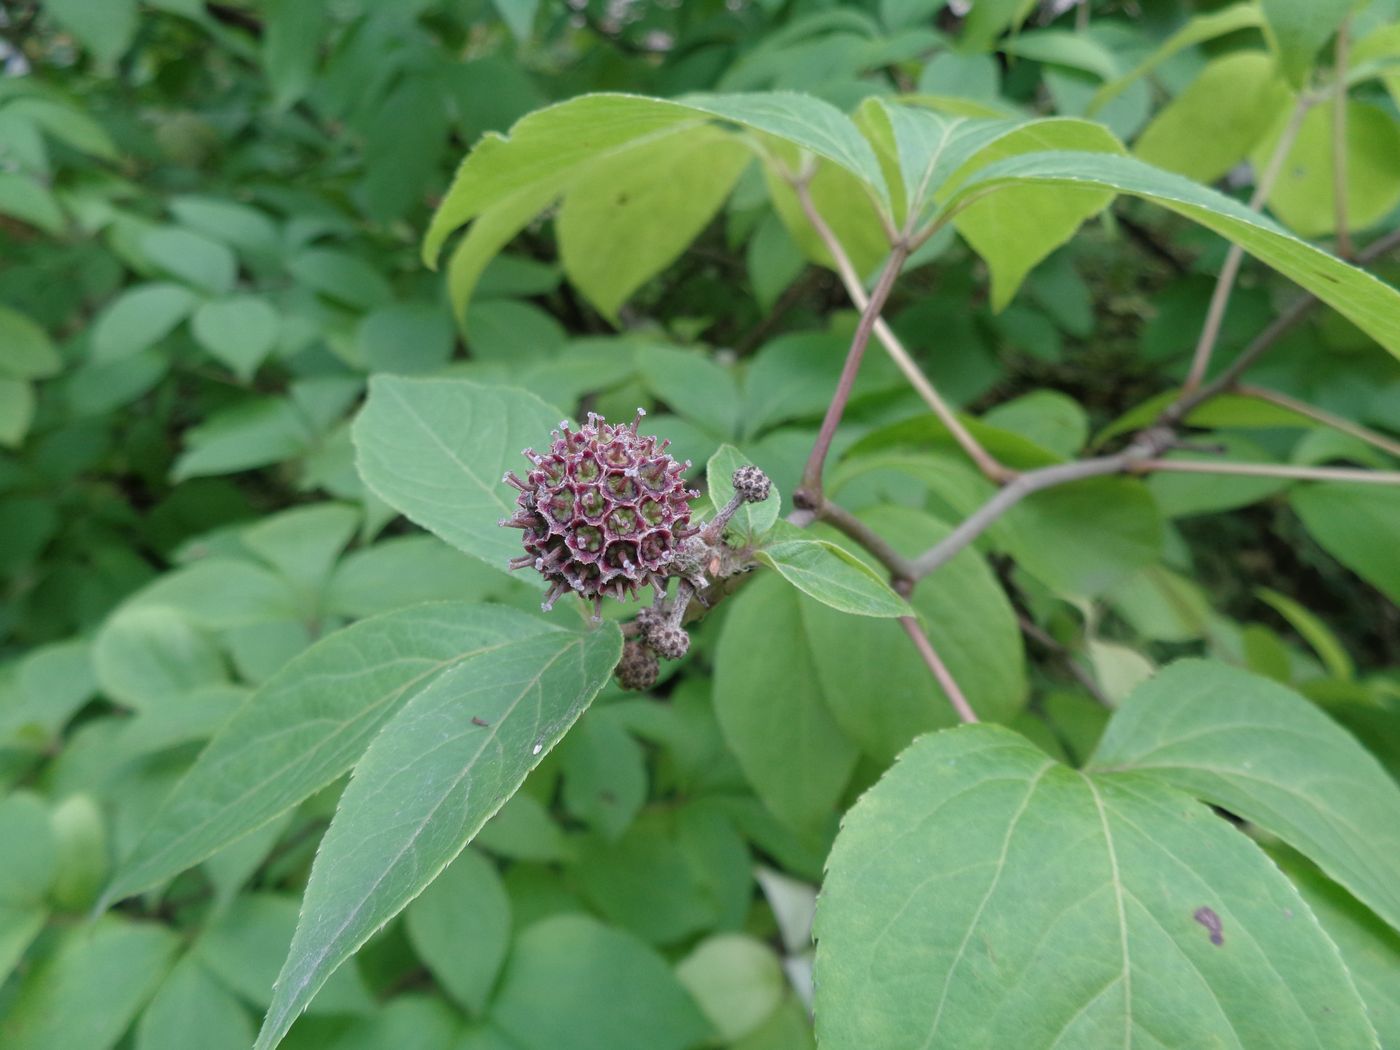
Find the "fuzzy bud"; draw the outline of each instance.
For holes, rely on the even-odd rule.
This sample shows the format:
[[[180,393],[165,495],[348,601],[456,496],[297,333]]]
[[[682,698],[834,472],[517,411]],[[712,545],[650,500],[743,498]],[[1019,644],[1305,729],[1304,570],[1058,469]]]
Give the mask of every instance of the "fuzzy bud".
[[[654,686],[659,674],[659,661],[656,653],[646,645],[636,641],[630,641],[625,644],[622,656],[615,670],[615,675],[622,688],[634,691],[644,691]]]
[[[735,470],[732,479],[733,490],[744,502],[753,503],[761,502],[767,499],[771,491],[771,482],[764,472],[754,466],[744,466]]]
[[[647,632],[646,639],[649,645],[662,657],[669,660],[680,660],[688,651],[690,640],[688,633],[681,627],[665,623],[651,625]]]

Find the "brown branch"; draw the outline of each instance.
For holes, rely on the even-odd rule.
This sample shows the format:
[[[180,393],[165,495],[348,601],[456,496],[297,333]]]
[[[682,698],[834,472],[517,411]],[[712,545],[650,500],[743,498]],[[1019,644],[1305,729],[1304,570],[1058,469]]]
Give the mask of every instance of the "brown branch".
[[[1097,701],[1105,707],[1113,707],[1112,703],[1091,674],[1077,662],[1072,652],[1050,634],[1023,614],[1018,613],[1018,623],[1023,634],[1057,657],[1073,678]]]
[[[1218,461],[1147,459],[1136,464],[1132,469],[1137,473],[1163,472],[1194,473],[1276,478],[1307,481],[1334,481],[1387,485],[1400,485],[1400,471],[1386,471],[1350,468],[1316,467],[1287,464],[1265,464]]]
[[[1393,456],[1400,457],[1400,443],[1376,431],[1315,406],[1276,391],[1245,384],[1237,384],[1233,390],[1240,395],[1273,404],[1312,419],[1335,430],[1352,436]]]
[[[992,480],[1001,483],[1015,477],[1016,473],[1002,464],[986,451],[942,398],[883,319],[877,317],[874,324],[874,333],[900,371],[983,474]],[[805,181],[794,177],[791,182],[805,214],[832,257],[849,297],[858,309],[864,310],[868,300],[859,276],[839,240],[816,208]]]
[[[966,724],[978,723],[978,719],[957,683],[914,617],[900,617],[899,622],[914,644],[924,662],[947,697],[961,721]]]
[[[874,326],[908,255],[908,248],[901,242],[895,246],[868,300],[864,306],[836,387],[803,472],[799,486],[793,494],[793,502],[800,509],[818,509],[822,502],[822,474],[826,458],[854,386]]]
[[[816,511],[817,519],[832,526],[858,543],[870,553],[889,571],[893,587],[907,597],[907,590],[916,578],[916,571],[913,563],[902,555],[869,526],[853,514],[828,498],[824,498]]]
[[[1226,310],[1243,258],[1243,248],[1232,243],[1218,277],[1184,385],[1188,392],[1202,384],[1218,339]],[[1291,149],[1313,100],[1307,93],[1299,96],[1289,123],[1276,144],[1265,170],[1258,179],[1249,203],[1250,208],[1257,211],[1263,206],[1276,180],[1286,156]]]

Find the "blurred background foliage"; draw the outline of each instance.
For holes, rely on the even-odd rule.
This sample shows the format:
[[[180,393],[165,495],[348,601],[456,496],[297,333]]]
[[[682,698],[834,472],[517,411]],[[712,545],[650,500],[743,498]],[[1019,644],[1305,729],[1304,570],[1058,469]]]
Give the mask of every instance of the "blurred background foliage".
[[[751,165],[690,247],[616,308],[588,291],[588,259],[562,262],[552,222],[532,222],[454,308],[451,284],[418,258],[427,220],[469,145],[544,104],[586,92],[806,91],[848,109],[870,94],[923,92],[994,112],[1094,114],[1145,159],[1248,196],[1247,160],[1266,155],[1293,94],[1267,55],[1257,20],[1177,49],[1098,108],[1095,95],[1154,54],[1188,19],[1234,9],[1227,4],[765,0],[495,0],[12,0],[0,15],[0,759],[0,1043],[19,1048],[246,1047],[290,938],[307,870],[336,789],[152,893],[85,927],[97,890],[214,729],[250,691],[316,638],[356,618],[434,598],[485,597],[531,607],[536,593],[397,520],[356,475],[348,427],[370,373],[452,374],[529,389],[551,403],[628,417],[639,403],[681,454],[702,465],[721,443],[734,443],[791,491],[856,323],[833,274],[811,262]],[[708,624],[659,704],[610,692],[459,861],[324,989],[288,1047],[554,1048],[581,1046],[619,1001],[643,1003],[606,1046],[778,1049],[811,1046],[804,1003],[811,902],[840,804],[817,829],[792,827],[759,801],[716,720],[709,673],[720,631]],[[957,645],[973,695],[1002,697],[1017,727],[1072,758],[1084,757],[1105,716],[1091,692],[1117,700],[1163,659],[1203,650],[1293,685],[1328,706],[1398,768],[1400,500],[1392,489],[1310,498],[1308,487],[1187,475],[1152,478],[1144,505],[1085,505],[1059,523],[1108,529],[1110,542],[1083,555],[1098,584],[1001,552],[964,567],[966,589],[929,615],[973,625]],[[1182,377],[1226,249],[1218,238],[1131,201],[1119,204],[1035,270],[1011,304],[993,311],[984,267],[962,242],[939,237],[922,253],[888,315],[943,391],[1031,462],[1078,453]],[[833,487],[851,507],[904,503],[906,532],[964,509],[941,483],[912,483],[900,455],[922,408],[884,358],[871,354],[841,435]],[[1325,310],[1292,333],[1251,377],[1257,383],[1392,434],[1400,417],[1400,364]],[[1233,398],[1219,405],[1201,437],[1249,460],[1393,467],[1384,452],[1275,406]],[[1352,208],[1358,232],[1391,230],[1400,187],[1393,73],[1359,82],[1351,103]],[[1327,114],[1320,108],[1290,157],[1273,212],[1304,236],[1331,236]],[[1217,358],[1237,354],[1297,292],[1250,264],[1226,319]],[[853,798],[909,736],[865,734],[849,710],[836,795]],[[1394,4],[1372,3],[1355,16],[1358,62],[1395,53]],[[804,609],[806,638],[843,629]],[[813,667],[831,696],[848,668]]]

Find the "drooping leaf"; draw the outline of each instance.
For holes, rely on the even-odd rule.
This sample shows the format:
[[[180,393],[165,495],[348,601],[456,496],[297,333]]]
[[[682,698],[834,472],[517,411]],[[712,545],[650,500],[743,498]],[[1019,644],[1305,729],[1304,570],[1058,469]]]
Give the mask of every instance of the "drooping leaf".
[[[635,145],[640,140],[716,118],[773,136],[820,156],[851,172],[883,198],[885,189],[876,157],[849,119],[829,104],[801,94],[693,95],[677,102],[616,94],[585,95],[532,113],[513,126],[508,137],[489,133],[468,156],[435,214],[424,242],[423,257],[431,266],[449,234],[509,196],[536,189],[545,194],[561,191],[585,165]]]
[[[241,378],[248,379],[274,346],[278,333],[279,320],[277,312],[265,299],[256,296],[244,295],[209,301],[200,307],[193,315],[191,329],[196,339],[212,354]]]
[[[381,926],[400,911],[449,864],[573,724],[609,677],[621,653],[621,635],[608,624],[581,634],[548,627],[463,661],[414,695],[388,721],[359,762],[318,851],[296,931],[254,1050],[274,1048],[328,977]]]
[[[1139,196],[1185,216],[1226,237],[1327,303],[1395,354],[1400,357],[1400,293],[1374,277],[1297,238],[1269,220],[1224,195],[1130,157],[1101,153],[1049,152],[1016,156],[989,166],[962,183],[943,207],[951,209],[1000,186],[1029,183],[1063,187],[1099,187]]]
[[[571,281],[604,316],[616,320],[618,310],[637,288],[674,261],[715,215],[753,154],[737,137],[712,127],[701,127],[680,135],[665,136],[595,162],[570,185],[557,215],[560,258]]]
[[[521,449],[548,445],[550,429],[559,425],[560,413],[525,391],[454,380],[417,379],[380,375],[371,379],[369,397],[353,427],[358,469],[367,486],[388,504],[453,545],[505,571],[507,560],[520,553],[518,531],[498,527],[497,522],[513,513],[515,490],[501,480],[504,471],[529,469]]]
[[[499,607],[444,602],[414,607],[368,619],[332,634],[299,655],[261,686],[213,740],[157,815],[134,851],[123,862],[105,897],[110,902],[150,887],[195,864],[275,818],[350,769],[380,729],[404,703],[447,671],[514,642],[523,642],[552,628],[533,617]]]
[[[1372,1049],[1376,1037],[1338,955],[1295,890],[1254,844],[1199,803],[1142,775],[1085,775],[1056,763],[1028,741],[1001,727],[977,724],[922,737],[848,814],[832,853],[817,913],[816,1014],[818,1038],[827,1050],[880,1046],[1055,1047],[1205,1046]]]
[[[1367,750],[1307,701],[1278,684],[1224,664],[1180,660],[1137,689],[1114,716],[1091,761],[1091,770],[1140,771],[1235,813],[1288,841],[1394,926],[1400,927],[1400,789]]]

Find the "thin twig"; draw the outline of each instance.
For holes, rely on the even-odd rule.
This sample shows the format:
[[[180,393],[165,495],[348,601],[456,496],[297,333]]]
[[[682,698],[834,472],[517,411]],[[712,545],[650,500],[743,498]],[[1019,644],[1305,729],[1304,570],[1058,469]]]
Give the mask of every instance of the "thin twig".
[[[1346,144],[1347,73],[1349,56],[1350,15],[1342,21],[1337,33],[1333,93],[1332,163],[1336,246],[1336,252],[1342,259],[1348,259],[1354,254],[1348,224]]]
[[[1186,391],[1194,390],[1203,381],[1219,336],[1226,309],[1243,259],[1243,248],[1232,243],[1218,277],[1184,385]],[[1300,94],[1291,117],[1255,187],[1249,203],[1250,209],[1259,210],[1266,201],[1288,153],[1291,149],[1313,100],[1309,94]]]
[[[1072,652],[1050,634],[1023,614],[1018,613],[1018,622],[1022,633],[1058,658],[1073,678],[1097,701],[1105,707],[1113,707],[1112,703],[1091,674],[1077,662]]]
[[[1400,485],[1400,471],[1385,471],[1365,469],[1305,466],[1286,464],[1265,464],[1216,461],[1148,459],[1138,463],[1133,470],[1140,472],[1169,472],[1268,477],[1310,481],[1340,481],[1384,485]]]
[[[824,497],[817,511],[816,517],[835,528],[858,543],[873,555],[889,571],[894,588],[902,592],[916,577],[916,571],[912,562],[897,551],[875,531],[853,514],[830,499]]]
[[[982,473],[991,480],[1002,483],[1016,476],[1016,472],[1006,467],[986,451],[937,392],[885,321],[878,317],[874,323],[874,333],[901,372]],[[832,257],[849,297],[857,308],[864,311],[869,300],[859,276],[839,240],[817,210],[804,180],[794,178],[792,185],[806,216]]]
[[[803,472],[799,486],[793,494],[793,502],[799,508],[818,509],[822,502],[822,474],[826,458],[854,386],[874,326],[908,255],[908,249],[903,242],[895,244],[884,269],[864,306],[836,387]]]
[[[1183,390],[1176,400],[1161,413],[1156,423],[1161,426],[1175,426],[1203,403],[1232,388],[1242,374],[1285,335],[1289,333],[1321,303],[1315,296],[1307,294],[1298,299],[1277,316],[1216,379],[1193,390]],[[1395,230],[1377,239],[1360,252],[1355,259],[1355,265],[1365,266],[1400,246],[1400,230]]]
[[[1234,391],[1243,396],[1270,403],[1315,420],[1333,429],[1357,438],[1393,456],[1400,457],[1400,443],[1378,432],[1325,410],[1276,391],[1250,385],[1239,384],[1234,387]]]
[[[923,631],[914,617],[900,617],[899,622],[914,643],[926,665],[947,697],[961,721],[966,724],[977,723],[978,719],[957,683]]]
[[[1135,445],[1121,453],[1042,468],[1024,473],[1005,486],[940,541],[914,560],[915,576],[921,578],[931,573],[953,558],[1013,507],[1035,492],[1080,480],[1125,472],[1136,463],[1155,455],[1165,447],[1165,437],[1151,447]]]

